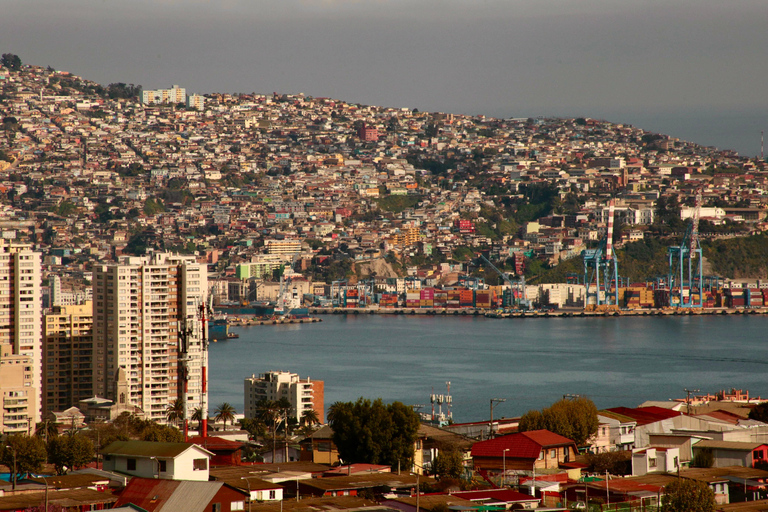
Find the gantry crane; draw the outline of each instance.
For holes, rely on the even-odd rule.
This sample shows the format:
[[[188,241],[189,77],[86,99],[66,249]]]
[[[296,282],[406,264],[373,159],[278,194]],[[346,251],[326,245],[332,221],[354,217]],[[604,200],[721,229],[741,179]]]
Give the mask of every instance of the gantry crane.
[[[701,188],[696,193],[696,203],[690,223],[679,246],[672,246],[668,248],[669,269],[667,282],[670,290],[670,305],[682,307],[703,308],[703,256],[699,238],[699,224],[702,195]],[[694,290],[698,291],[698,300],[694,302]],[[689,291],[688,296],[684,294],[686,286]],[[676,296],[676,303],[671,299]],[[674,289],[678,289],[675,295]]]
[[[593,309],[597,310],[618,308],[618,295],[619,281],[617,260],[614,255],[612,246],[614,213],[614,202],[612,199],[609,204],[609,216],[606,236],[596,249],[588,249],[583,252],[585,295],[585,309]]]
[[[526,309],[530,309],[530,303],[526,296],[526,287],[525,276],[521,275],[518,281],[514,282],[510,279],[508,274],[503,272],[494,265],[483,253],[479,253],[480,256],[484,261],[488,265],[499,275],[506,284],[510,286],[511,291],[518,290],[520,298],[519,299],[519,305]]]

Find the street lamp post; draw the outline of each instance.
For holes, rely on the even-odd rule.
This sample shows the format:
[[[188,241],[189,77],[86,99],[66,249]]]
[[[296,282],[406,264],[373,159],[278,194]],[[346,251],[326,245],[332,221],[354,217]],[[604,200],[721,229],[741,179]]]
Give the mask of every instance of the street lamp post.
[[[49,503],[48,498],[48,493],[49,487],[46,476],[41,476],[43,479],[45,483],[45,495],[44,499],[45,505],[45,509],[43,509],[47,512],[49,507],[48,506]]]
[[[502,487],[506,487],[506,466],[505,461],[506,453],[511,449],[507,448],[503,450],[503,466],[502,483]]]
[[[248,492],[248,512],[251,512],[251,505],[252,501],[251,496],[250,481],[247,479],[250,477],[241,477],[241,479],[245,480],[247,484]]]

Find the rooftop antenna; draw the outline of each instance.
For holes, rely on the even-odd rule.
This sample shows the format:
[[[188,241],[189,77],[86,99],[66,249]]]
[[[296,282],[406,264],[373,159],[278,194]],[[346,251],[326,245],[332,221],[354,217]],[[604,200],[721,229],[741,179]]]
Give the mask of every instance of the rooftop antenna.
[[[764,133],[765,132],[761,131],[761,160],[764,160]]]

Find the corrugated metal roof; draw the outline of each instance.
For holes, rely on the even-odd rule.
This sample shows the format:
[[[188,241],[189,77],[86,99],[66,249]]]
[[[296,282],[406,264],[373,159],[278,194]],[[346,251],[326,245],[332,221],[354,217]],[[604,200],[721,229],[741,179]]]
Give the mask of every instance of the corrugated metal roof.
[[[201,450],[212,456],[213,453],[201,447],[191,443],[149,442],[151,441],[115,441],[103,449],[101,453],[107,455],[119,455],[139,457],[153,457],[172,458],[177,456],[191,448]]]
[[[181,481],[175,491],[163,506],[157,512],[204,512],[209,504],[224,484],[223,482],[209,482]]]
[[[88,489],[77,489],[75,490],[49,491],[48,496],[50,505],[60,505],[66,507],[78,507],[97,504],[111,504],[118,500],[117,498],[107,493]],[[45,493],[44,491],[40,491],[0,497],[0,510],[22,510],[33,507],[37,507],[43,502]]]
[[[754,443],[730,441],[708,440],[703,440],[693,445],[693,449],[701,449],[705,448],[718,449],[724,449],[738,451],[751,451],[765,444],[761,443]]]

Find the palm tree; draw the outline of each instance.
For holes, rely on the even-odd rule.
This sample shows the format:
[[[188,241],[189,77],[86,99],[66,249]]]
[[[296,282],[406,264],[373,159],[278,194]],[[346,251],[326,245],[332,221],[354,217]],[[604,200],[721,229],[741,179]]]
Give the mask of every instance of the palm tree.
[[[236,411],[233,406],[226,402],[222,402],[216,409],[214,419],[217,421],[223,421],[224,426],[224,430],[226,430],[226,425],[227,421],[234,422]]]
[[[301,419],[301,422],[303,425],[312,426],[319,423],[319,417],[317,413],[314,409],[308,409],[303,412]]]
[[[193,412],[191,419],[198,422],[197,428],[199,432],[200,431],[202,427],[202,422],[204,418],[204,414],[202,408],[198,407],[196,407]],[[202,433],[198,434],[202,436]]]
[[[169,423],[175,423],[178,429],[180,427],[180,423],[184,418],[184,403],[183,399],[179,397],[173,401],[169,404],[166,410],[166,416]]]
[[[58,428],[58,424],[52,421],[45,420],[36,424],[35,433],[35,437],[43,438],[46,442],[50,439],[59,436]]]

